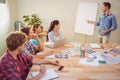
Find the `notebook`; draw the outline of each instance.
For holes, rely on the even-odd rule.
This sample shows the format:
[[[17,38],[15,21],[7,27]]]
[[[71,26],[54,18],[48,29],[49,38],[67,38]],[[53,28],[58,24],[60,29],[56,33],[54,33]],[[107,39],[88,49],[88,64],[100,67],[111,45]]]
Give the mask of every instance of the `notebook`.
[[[45,42],[45,46],[51,48],[56,48],[64,45],[64,44],[66,40],[65,38],[63,39],[57,40],[54,42]]]
[[[38,80],[52,80],[60,77],[58,75],[54,70],[55,69],[47,69],[45,75],[40,79]],[[31,73],[32,77],[35,77],[38,73],[39,75],[39,71]]]

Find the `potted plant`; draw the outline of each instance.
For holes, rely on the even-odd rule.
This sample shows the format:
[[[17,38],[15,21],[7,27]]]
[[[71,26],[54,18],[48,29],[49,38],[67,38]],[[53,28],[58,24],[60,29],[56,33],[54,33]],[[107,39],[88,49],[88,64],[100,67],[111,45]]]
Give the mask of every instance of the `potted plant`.
[[[31,16],[27,15],[24,15],[23,18],[25,23],[26,21],[27,25],[28,26],[30,27],[35,24],[39,24],[42,25],[42,21],[41,20],[37,15],[38,14],[32,14]]]

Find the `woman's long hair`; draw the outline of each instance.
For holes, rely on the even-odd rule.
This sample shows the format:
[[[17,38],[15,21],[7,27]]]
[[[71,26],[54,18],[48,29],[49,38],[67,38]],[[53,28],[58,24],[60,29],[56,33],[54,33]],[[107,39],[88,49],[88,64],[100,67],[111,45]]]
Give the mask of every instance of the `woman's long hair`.
[[[48,40],[48,33],[52,31],[53,31],[53,30],[56,24],[57,26],[59,23],[59,21],[57,20],[53,20],[50,25],[49,29],[47,33],[47,42]]]

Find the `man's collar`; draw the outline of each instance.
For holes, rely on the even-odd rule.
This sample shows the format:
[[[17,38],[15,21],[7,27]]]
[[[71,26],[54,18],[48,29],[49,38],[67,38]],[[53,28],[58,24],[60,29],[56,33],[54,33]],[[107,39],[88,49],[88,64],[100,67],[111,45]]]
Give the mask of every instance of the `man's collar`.
[[[112,13],[110,11],[107,16],[112,15]],[[106,16],[104,12],[102,15]]]

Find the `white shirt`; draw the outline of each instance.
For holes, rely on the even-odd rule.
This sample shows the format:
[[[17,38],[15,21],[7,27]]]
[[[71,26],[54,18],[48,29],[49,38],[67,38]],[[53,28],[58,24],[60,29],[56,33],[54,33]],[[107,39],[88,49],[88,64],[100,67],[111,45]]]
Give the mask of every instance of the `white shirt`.
[[[48,41],[51,42],[56,42],[54,41],[58,40],[62,38],[60,30],[57,30],[58,34],[58,36],[55,35],[54,31],[49,32],[48,35]]]

